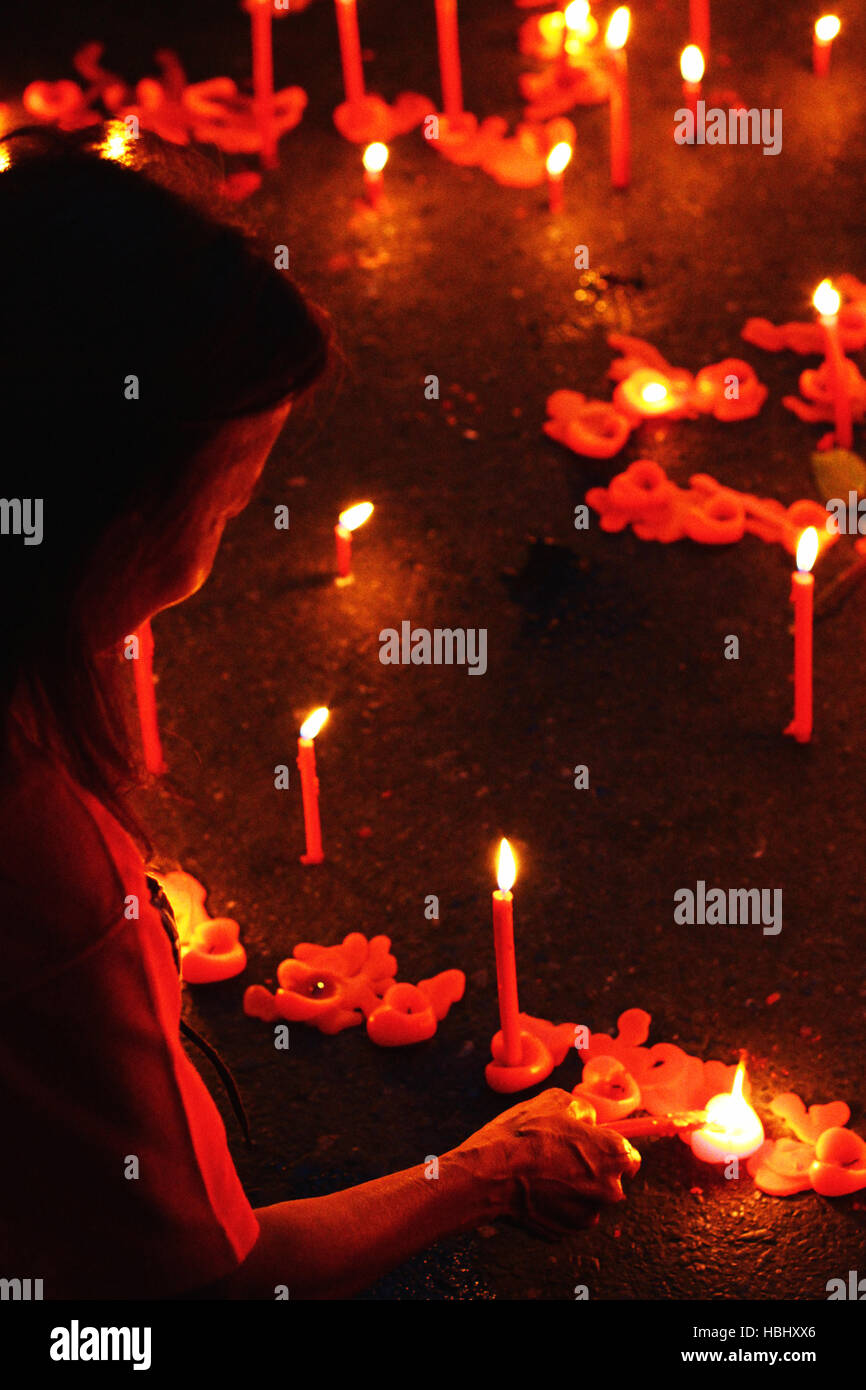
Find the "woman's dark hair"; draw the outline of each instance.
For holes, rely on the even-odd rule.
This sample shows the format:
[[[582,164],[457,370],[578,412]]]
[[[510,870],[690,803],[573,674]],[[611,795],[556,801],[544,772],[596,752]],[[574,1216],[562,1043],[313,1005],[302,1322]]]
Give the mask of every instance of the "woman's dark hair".
[[[322,318],[255,244],[218,203],[206,161],[148,134],[131,141],[100,127],[71,135],[44,128],[18,130],[0,141],[0,423],[3,434],[3,530],[15,519],[14,500],[44,499],[44,533],[40,544],[26,544],[22,535],[0,534],[0,713],[7,756],[23,717],[28,737],[63,761],[73,776],[130,825],[123,797],[136,778],[116,685],[127,663],[90,654],[85,633],[84,595],[94,557],[107,533],[128,515],[158,543],[159,524],[188,499],[193,460],[230,420],[262,414],[298,396],[322,373],[328,349]]]

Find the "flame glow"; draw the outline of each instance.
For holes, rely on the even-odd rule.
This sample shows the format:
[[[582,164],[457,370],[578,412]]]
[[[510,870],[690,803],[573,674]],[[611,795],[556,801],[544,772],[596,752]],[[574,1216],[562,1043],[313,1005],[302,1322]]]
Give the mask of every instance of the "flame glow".
[[[814,27],[815,36],[822,43],[830,43],[839,34],[841,27],[841,20],[836,15],[825,15],[817,20]]]
[[[364,168],[370,173],[379,173],[384,169],[389,157],[388,146],[380,142],[375,142],[366,147],[362,157]]]
[[[833,317],[838,313],[841,302],[841,296],[828,278],[818,285],[813,297],[813,304],[817,311],[824,317]]]
[[[717,1163],[726,1161],[733,1156],[744,1158],[757,1151],[764,1141],[764,1130],[759,1116],[744,1097],[745,1065],[740,1061],[731,1091],[715,1095],[706,1104],[706,1125],[693,1133],[689,1142],[696,1156],[706,1162]]]
[[[132,140],[126,127],[121,121],[112,121],[107,124],[105,137],[98,147],[98,151],[101,157],[126,165],[131,164],[131,154]]]
[[[0,147],[0,172],[8,170],[11,166],[11,159],[8,150]]]
[[[684,81],[694,84],[698,83],[702,80],[705,69],[704,57],[699,47],[695,45],[689,45],[684,50],[681,56],[680,67]]]
[[[504,893],[510,891],[516,879],[516,866],[513,854],[508,840],[503,837],[500,846],[497,868],[497,879],[499,890]]]
[[[668,389],[662,382],[649,382],[643,388],[641,392],[642,399],[648,404],[654,404],[659,403],[665,399],[668,395]]]
[[[572,146],[566,142],[560,142],[553,147],[547,157],[546,166],[548,174],[555,177],[563,173],[572,157]]]
[[[371,502],[364,502],[352,506],[339,514],[339,524],[347,531],[353,531],[366,522],[373,513],[374,507]]]
[[[574,0],[564,9],[564,25],[570,31],[580,32],[585,29],[590,15],[590,5],[589,0]]]
[[[817,529],[812,526],[803,531],[798,543],[796,555],[796,562],[799,573],[809,573],[812,569],[818,554],[819,546],[819,539]]]
[[[300,729],[300,738],[312,740],[316,737],[326,722],[329,716],[329,711],[327,707],[320,707],[312,712],[310,716],[305,720]]]
[[[605,38],[605,45],[611,49],[621,49],[627,41],[630,25],[630,11],[628,7],[620,6],[612,15],[607,28]]]

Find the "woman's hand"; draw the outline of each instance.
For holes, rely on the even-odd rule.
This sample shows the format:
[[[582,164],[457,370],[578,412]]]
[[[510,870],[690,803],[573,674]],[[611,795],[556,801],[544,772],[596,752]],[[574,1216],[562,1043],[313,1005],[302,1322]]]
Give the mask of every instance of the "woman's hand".
[[[479,1181],[501,1187],[505,1195],[503,1213],[544,1232],[560,1234],[597,1220],[596,1203],[623,1201],[622,1175],[633,1176],[640,1166],[640,1155],[622,1136],[580,1118],[592,1112],[572,1095],[560,1089],[550,1089],[535,1098],[512,1107],[471,1136],[448,1155],[449,1159],[471,1170]]]

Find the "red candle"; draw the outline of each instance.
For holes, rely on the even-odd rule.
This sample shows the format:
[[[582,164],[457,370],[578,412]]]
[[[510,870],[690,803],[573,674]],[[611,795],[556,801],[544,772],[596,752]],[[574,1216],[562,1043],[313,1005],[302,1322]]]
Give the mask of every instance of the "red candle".
[[[681,72],[684,84],[683,89],[685,101],[697,124],[697,103],[701,94],[701,84],[705,69],[704,59],[700,48],[695,45],[689,45],[684,50],[681,56]],[[695,133],[697,141],[697,129]]]
[[[605,42],[609,55],[610,77],[610,144],[611,180],[613,188],[622,189],[628,187],[630,180],[630,120],[627,58],[625,48],[630,26],[630,13],[628,7],[622,6],[614,12],[607,27]]]
[[[814,577],[811,571],[818,552],[818,534],[816,528],[810,526],[802,534],[797,550],[797,568],[792,577],[791,601],[794,607],[795,629],[795,655],[794,676],[795,686],[794,717],[785,732],[792,735],[800,742],[808,742],[811,738],[813,718],[813,684],[812,661],[813,639],[813,601]]]
[[[368,501],[351,507],[340,513],[337,526],[335,528],[338,583],[345,583],[351,580],[352,544],[352,532],[368,520],[374,509],[373,504]]]
[[[830,62],[832,43],[840,31],[841,25],[839,18],[834,15],[825,15],[817,20],[814,27],[813,52],[813,67],[815,75],[823,77],[828,75],[830,68]]]
[[[710,17],[709,0],[690,0],[690,33],[692,44],[699,48],[705,56],[709,54],[710,40]]]
[[[260,159],[264,167],[272,168],[277,166],[277,140],[274,119],[274,93],[272,43],[272,0],[247,0],[250,11],[252,36],[254,107],[261,141]]]
[[[356,0],[335,0],[343,76],[346,101],[351,105],[357,105],[365,98],[365,88],[361,49],[357,15]]]
[[[134,679],[144,759],[147,769],[151,774],[160,775],[166,771],[160,739],[153,676],[153,664],[154,642],[149,618],[141,626],[136,634],[138,641],[138,655],[134,665]]]
[[[546,162],[548,185],[549,210],[551,214],[557,215],[563,211],[563,183],[564,171],[571,159],[573,151],[571,145],[566,142],[560,142],[551,149]]]
[[[819,314],[826,338],[826,366],[834,403],[836,443],[840,448],[851,449],[853,442],[852,416],[847,377],[847,361],[841,346],[838,327],[838,312],[840,305],[840,296],[829,280],[823,280],[813,296],[813,303]]]
[[[319,788],[316,766],[314,740],[327,720],[329,713],[327,708],[321,707],[313,712],[301,726],[299,739],[297,764],[300,772],[306,843],[306,853],[300,858],[303,864],[317,864],[324,860],[318,802]]]
[[[520,1026],[513,925],[513,895],[511,889],[516,877],[515,861],[507,838],[501,841],[497,872],[498,890],[493,892],[493,923],[500,1019],[507,1066],[519,1066],[524,1055]]]
[[[362,157],[364,168],[364,182],[367,196],[371,209],[375,212],[379,212],[384,188],[384,168],[389,156],[389,151],[386,145],[380,142],[376,142],[367,146]]]
[[[436,13],[440,70],[444,113],[451,121],[459,118],[463,112],[463,103],[457,13],[457,0],[436,0]]]

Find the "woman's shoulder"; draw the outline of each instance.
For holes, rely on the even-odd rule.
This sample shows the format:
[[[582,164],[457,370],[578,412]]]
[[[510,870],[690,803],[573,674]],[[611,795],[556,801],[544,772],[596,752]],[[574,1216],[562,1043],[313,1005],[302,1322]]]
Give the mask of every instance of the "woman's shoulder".
[[[123,916],[127,895],[144,886],[143,864],[134,844],[110,812],[78,784],[53,760],[36,749],[17,756],[8,776],[0,784],[0,961],[0,992],[5,993],[37,971],[62,964],[97,942]]]

